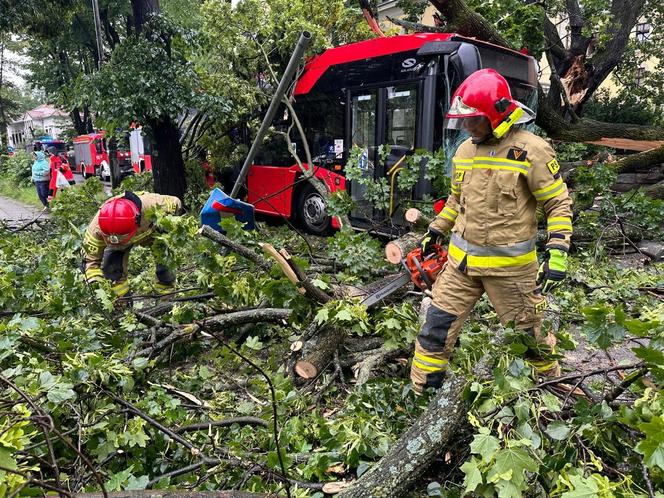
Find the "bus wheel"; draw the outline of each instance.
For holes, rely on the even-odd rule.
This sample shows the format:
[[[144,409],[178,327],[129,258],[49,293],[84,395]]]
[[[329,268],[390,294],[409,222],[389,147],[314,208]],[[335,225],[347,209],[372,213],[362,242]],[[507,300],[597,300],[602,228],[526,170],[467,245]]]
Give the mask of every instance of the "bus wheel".
[[[84,163],[81,163],[80,167],[81,169],[81,174],[84,180],[88,178],[86,171],[85,167],[86,168]]]
[[[327,214],[325,201],[323,197],[311,184],[306,183],[300,192],[297,214],[299,220],[307,232],[317,235],[326,235],[330,232],[331,226],[331,217]]]

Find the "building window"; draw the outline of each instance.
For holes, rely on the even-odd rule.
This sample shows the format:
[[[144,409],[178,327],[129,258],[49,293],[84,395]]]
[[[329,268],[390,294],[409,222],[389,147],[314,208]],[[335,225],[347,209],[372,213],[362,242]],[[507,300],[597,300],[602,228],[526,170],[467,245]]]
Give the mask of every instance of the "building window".
[[[641,66],[637,67],[636,71],[635,80],[635,84],[638,86],[642,85],[645,81],[645,74],[646,72],[645,67]]]
[[[648,40],[650,36],[651,28],[650,23],[638,23],[636,26],[636,40],[640,42],[644,42]]]

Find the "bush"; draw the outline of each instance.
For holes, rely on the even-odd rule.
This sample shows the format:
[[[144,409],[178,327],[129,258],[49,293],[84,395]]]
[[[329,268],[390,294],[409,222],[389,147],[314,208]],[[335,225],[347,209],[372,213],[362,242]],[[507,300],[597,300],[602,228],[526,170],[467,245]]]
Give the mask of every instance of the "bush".
[[[13,155],[8,157],[2,161],[2,169],[0,173],[3,177],[9,180],[13,184],[17,186],[31,186],[31,168],[33,161],[31,155],[24,151],[20,150]]]

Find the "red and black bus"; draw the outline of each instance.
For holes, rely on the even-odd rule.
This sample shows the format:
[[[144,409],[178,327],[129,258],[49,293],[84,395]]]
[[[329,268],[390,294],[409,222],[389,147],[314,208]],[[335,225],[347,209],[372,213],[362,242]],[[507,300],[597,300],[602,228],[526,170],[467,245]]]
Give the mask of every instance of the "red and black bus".
[[[460,142],[458,132],[443,131],[443,121],[452,93],[465,78],[478,69],[489,67],[497,70],[509,81],[514,98],[534,109],[537,93],[537,64],[531,56],[473,39],[446,33],[420,33],[373,39],[330,49],[309,60],[295,87],[294,109],[303,125],[317,176],[326,182],[331,190],[346,189],[358,207],[350,215],[355,228],[367,228],[382,220],[398,226],[404,221],[399,199],[394,199],[395,210],[390,213],[375,209],[364,200],[361,186],[345,181],[344,169],[351,147],[357,146],[363,149],[371,166],[368,170],[376,178],[386,176],[391,168],[401,157],[418,149],[433,151],[450,144],[452,153]],[[326,213],[324,201],[308,182],[297,182],[302,173],[288,152],[282,136],[265,142],[247,177],[247,199],[260,213],[296,218],[311,233],[324,233],[338,224]],[[412,193],[412,201],[420,200],[431,195],[431,184],[424,177],[422,164],[422,174]],[[290,133],[298,154],[302,157],[303,145],[297,133]],[[381,165],[378,150],[382,144],[389,145],[389,155]]]

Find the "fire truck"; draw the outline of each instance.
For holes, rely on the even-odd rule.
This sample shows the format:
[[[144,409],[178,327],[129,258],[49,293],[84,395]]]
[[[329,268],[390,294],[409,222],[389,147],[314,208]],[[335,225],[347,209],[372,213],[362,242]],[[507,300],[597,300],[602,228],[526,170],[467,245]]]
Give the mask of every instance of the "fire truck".
[[[464,131],[444,130],[443,121],[453,92],[466,77],[480,68],[494,68],[508,80],[514,98],[534,109],[537,95],[537,63],[531,56],[477,40],[449,33],[419,33],[388,37],[382,37],[329,49],[308,61],[295,87],[294,109],[304,128],[316,176],[325,182],[331,190],[346,189],[357,207],[351,213],[351,220],[355,228],[368,229],[380,221],[392,227],[403,224],[404,200],[413,203],[422,202],[433,194],[431,182],[425,179],[423,163],[420,177],[409,199],[398,199],[397,191],[391,191],[393,209],[389,212],[373,208],[365,199],[363,187],[345,179],[344,169],[353,145],[362,148],[367,173],[378,179],[386,176],[388,185],[393,185],[394,165],[405,155],[412,155],[417,148],[435,152],[443,146],[450,156],[466,136]],[[308,232],[323,234],[338,226],[338,221],[327,214],[324,199],[307,181],[299,181],[302,173],[289,154],[281,136],[272,141],[266,140],[247,176],[247,199],[259,213],[297,219]],[[295,132],[291,138],[300,156],[305,148]],[[379,154],[381,144],[389,147],[387,157]]]
[[[75,163],[72,169],[77,173],[81,174],[85,178],[92,176],[98,176],[102,179],[110,179],[110,164],[108,152],[105,144],[103,131],[92,133],[73,138]],[[123,144],[118,144],[117,157],[118,163],[120,168],[121,176],[126,176],[134,173],[134,169],[132,165],[131,154]]]
[[[137,174],[152,170],[151,154],[151,150],[149,141],[145,141],[141,128],[133,128],[129,133],[129,143],[131,162],[133,170]]]

